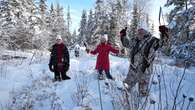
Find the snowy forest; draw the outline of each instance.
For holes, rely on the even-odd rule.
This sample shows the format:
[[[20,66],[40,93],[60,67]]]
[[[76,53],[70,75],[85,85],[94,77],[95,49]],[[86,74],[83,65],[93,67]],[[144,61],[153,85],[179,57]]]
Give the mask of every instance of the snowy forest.
[[[93,0],[94,6],[89,10],[83,9],[80,17],[80,22],[77,28],[73,29],[73,23],[71,9],[71,4],[66,4],[67,8],[63,7],[59,2],[49,4],[47,0],[0,0],[0,93],[0,110],[195,110],[195,52],[195,0],[158,0],[166,3],[154,9],[153,4],[154,0]],[[125,89],[123,82],[128,75],[131,67],[131,48],[125,48],[120,32],[127,27],[126,34],[126,39],[134,39],[140,27],[145,30],[153,37],[160,40],[163,46],[155,51],[155,57],[152,62],[150,70],[148,69],[151,75],[148,84],[148,95],[144,97],[140,96],[139,91],[139,83],[134,86],[131,92]],[[67,48],[69,60],[67,74],[72,79],[59,81],[54,81],[54,74],[51,70],[50,65],[53,49],[58,37],[61,39]],[[115,48],[120,50],[119,54],[114,53],[109,54],[110,68],[110,73],[114,80],[107,79],[105,74],[103,80],[98,79],[98,72],[95,68],[98,55],[93,55],[91,50],[96,49],[104,35],[107,35],[107,42]],[[163,34],[159,32],[159,26],[166,26],[168,30],[166,41],[161,40]],[[154,19],[151,10],[160,10],[156,15],[158,19]],[[134,46],[134,42],[129,43]]]

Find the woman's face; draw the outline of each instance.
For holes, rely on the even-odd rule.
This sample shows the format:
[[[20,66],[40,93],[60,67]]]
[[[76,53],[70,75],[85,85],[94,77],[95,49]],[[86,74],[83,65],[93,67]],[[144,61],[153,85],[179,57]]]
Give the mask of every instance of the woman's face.
[[[56,39],[56,43],[59,44],[63,43],[62,42],[62,40],[60,39]]]
[[[105,38],[101,38],[100,42],[101,40],[101,43],[106,43],[106,39]]]

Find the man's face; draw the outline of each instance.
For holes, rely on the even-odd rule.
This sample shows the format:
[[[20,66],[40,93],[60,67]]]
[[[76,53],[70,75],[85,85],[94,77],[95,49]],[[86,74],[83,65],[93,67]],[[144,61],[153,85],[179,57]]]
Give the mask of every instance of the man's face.
[[[144,38],[145,32],[143,29],[139,29],[137,33],[137,36],[139,40],[142,40]]]

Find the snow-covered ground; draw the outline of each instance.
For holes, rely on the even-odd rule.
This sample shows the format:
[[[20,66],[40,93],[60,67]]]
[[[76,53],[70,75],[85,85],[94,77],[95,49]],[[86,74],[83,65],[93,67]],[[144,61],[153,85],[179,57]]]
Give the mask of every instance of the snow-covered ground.
[[[89,55],[82,51],[79,58],[75,58],[73,52],[71,52],[70,68],[67,74],[72,78],[69,80],[58,82],[52,82],[53,77],[53,73],[50,72],[48,68],[49,52],[41,52],[37,51],[31,52],[19,52],[5,51],[1,53],[16,56],[23,56],[28,58],[26,59],[4,60],[0,60],[0,106],[2,110],[7,109],[22,110],[20,109],[29,110],[82,110],[81,106],[89,109],[96,110],[101,110],[100,106],[99,91],[98,86],[97,73],[94,69],[96,60],[96,56]],[[157,103],[153,105],[148,105],[146,106],[148,110],[157,110],[161,106],[161,102],[159,98],[159,93],[163,94],[162,95],[162,105],[163,109],[168,104],[168,110],[172,108],[174,96],[178,84],[180,80],[184,70],[184,68],[179,68],[175,66],[167,65],[174,61],[166,58],[160,58],[155,62],[154,67],[155,73],[153,79],[152,77],[152,82],[156,82],[158,84],[151,84],[151,92],[148,101],[153,100]],[[105,80],[100,81],[100,86],[102,98],[102,104],[104,110],[119,110],[123,102],[120,98],[120,95],[124,95],[122,91],[116,89],[116,86],[121,86],[122,81],[125,77],[128,71],[128,67],[129,63],[127,58],[121,58],[110,55],[111,70],[111,74],[116,78],[115,81]],[[185,71],[186,73],[184,79],[181,84],[181,89],[179,89],[179,93],[176,102],[178,110],[181,108],[183,101],[184,103],[183,107],[186,108],[188,105],[188,99],[183,100],[183,94],[187,95],[187,98],[195,96],[195,67],[190,67]],[[190,105],[189,110],[195,110],[195,104],[193,101]],[[159,90],[159,78],[160,80],[161,88]],[[143,101],[147,98],[143,98],[138,101]],[[106,81],[110,86],[105,85]]]

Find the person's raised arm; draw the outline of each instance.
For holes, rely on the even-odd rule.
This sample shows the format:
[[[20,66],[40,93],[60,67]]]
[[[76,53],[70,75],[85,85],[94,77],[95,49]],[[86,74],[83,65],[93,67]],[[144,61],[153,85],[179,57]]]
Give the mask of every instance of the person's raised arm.
[[[132,44],[131,46],[130,40],[126,37],[126,30],[128,28],[124,28],[126,29],[123,29],[120,31],[120,35],[119,36],[123,46],[127,48],[131,48]]]
[[[119,49],[115,48],[110,45],[109,46],[109,50],[113,53],[118,54],[119,53]]]

